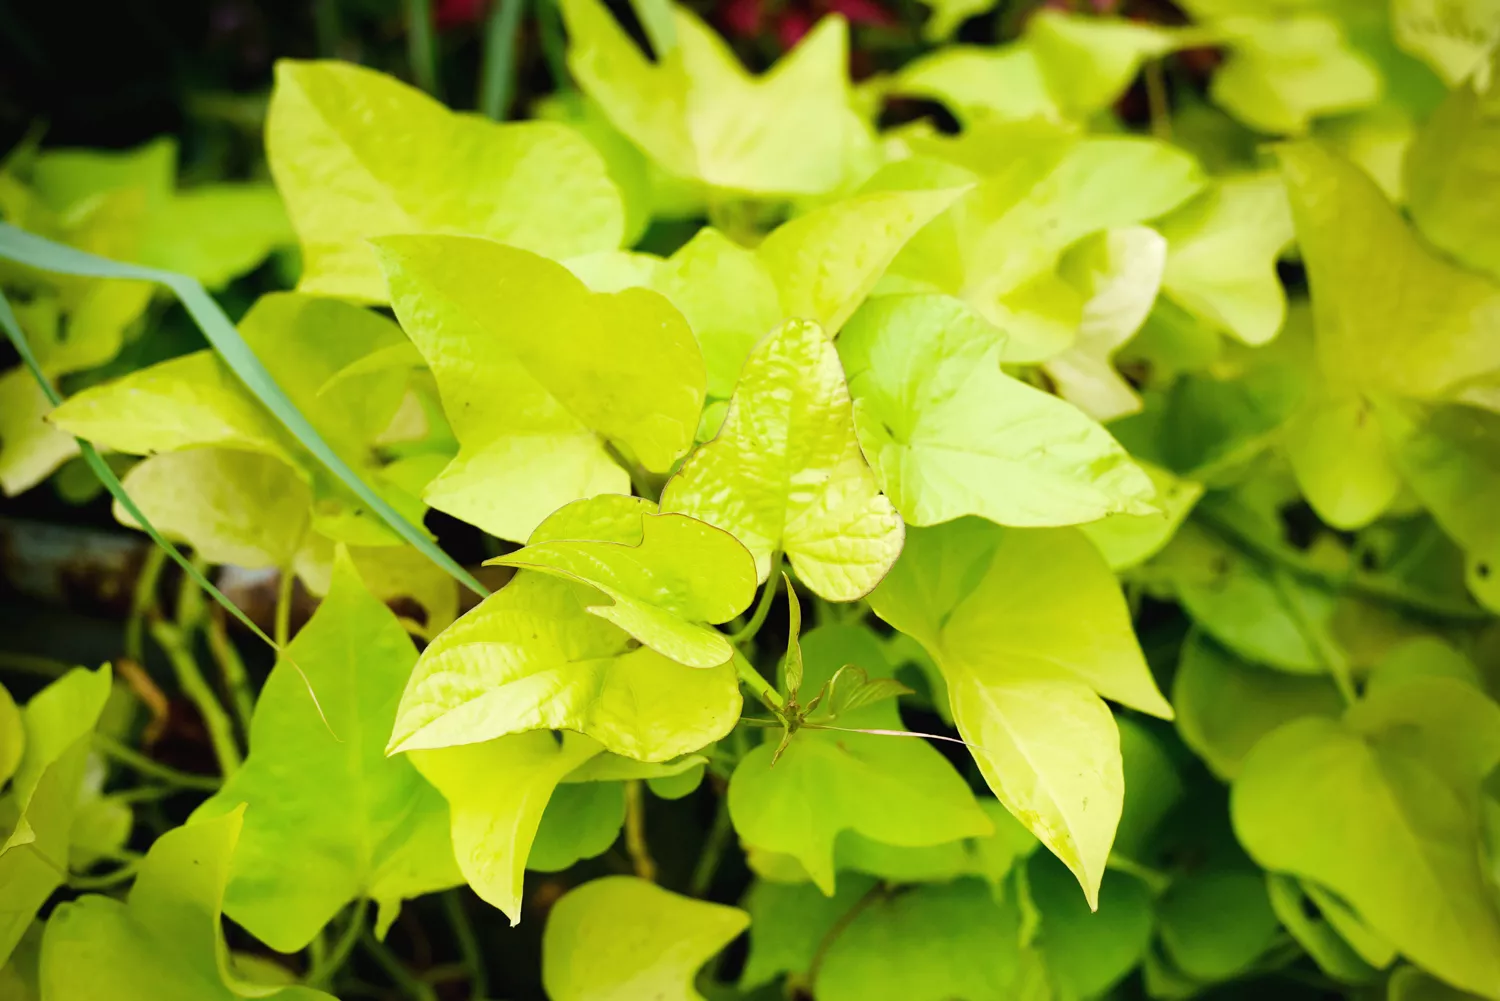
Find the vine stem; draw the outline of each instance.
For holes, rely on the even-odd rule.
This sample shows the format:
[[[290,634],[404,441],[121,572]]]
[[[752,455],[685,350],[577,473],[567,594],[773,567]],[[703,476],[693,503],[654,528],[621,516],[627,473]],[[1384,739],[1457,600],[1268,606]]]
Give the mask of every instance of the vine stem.
[[[1166,141],[1170,141],[1172,134],[1171,112],[1163,60],[1159,58],[1148,61],[1143,70],[1143,74],[1149,109],[1151,131],[1156,138]]]
[[[145,664],[143,634],[146,617],[155,603],[157,586],[167,558],[166,550],[153,546],[146,554],[134,587],[130,612],[126,622],[124,636],[124,650],[127,657],[138,664]]]
[[[157,620],[149,626],[153,638],[166,654],[176,674],[179,685],[198,709],[204,721],[222,775],[227,778],[237,770],[242,760],[234,737],[233,724],[204,677],[188,645],[188,634],[177,626],[163,620]]]
[[[208,792],[218,791],[223,782],[217,778],[185,772],[160,763],[136,751],[110,736],[96,732],[93,738],[93,744],[102,753],[142,774],[180,788],[200,790]]]
[[[330,951],[320,957],[305,979],[307,985],[314,988],[321,988],[329,983],[347,961],[366,926],[369,903],[368,898],[360,898],[355,904],[348,923],[343,932]]]
[[[809,965],[807,975],[807,985],[809,990],[815,990],[817,980],[831,947],[861,913],[878,900],[886,896],[883,884],[878,883],[873,886],[847,911],[836,920],[821,940]]]
[[[277,598],[274,615],[274,638],[278,647],[284,649],[290,640],[290,620],[294,593],[295,575],[289,568],[282,568],[278,578]]]
[[[730,635],[730,642],[736,645],[742,645],[755,637],[767,617],[772,602],[779,587],[783,558],[782,552],[778,551],[772,555],[770,573],[763,588],[758,602],[749,621],[739,630]]]
[[[369,928],[365,927],[361,931],[360,942],[364,948],[402,992],[414,1001],[438,1001],[438,995],[432,986],[413,975],[403,962],[385,945],[377,939]]]
[[[453,889],[442,895],[443,906],[456,940],[462,960],[462,965],[470,985],[470,996],[475,999],[482,999],[488,996],[488,979],[479,943],[465,907],[461,889]]]
[[[626,781],[626,810],[625,833],[626,847],[637,876],[648,881],[654,882],[657,874],[655,863],[650,854],[645,827],[645,811],[644,782],[638,778]]]
[[[732,824],[727,807],[727,798],[721,795],[714,820],[689,883],[689,895],[700,898],[705,897],[712,887],[713,880],[733,832]]]
[[[228,635],[225,617],[216,609],[210,613],[206,634],[210,650],[223,675],[225,684],[230,696],[230,705],[233,710],[241,732],[248,738],[254,705],[254,700],[248,675],[243,660]]]

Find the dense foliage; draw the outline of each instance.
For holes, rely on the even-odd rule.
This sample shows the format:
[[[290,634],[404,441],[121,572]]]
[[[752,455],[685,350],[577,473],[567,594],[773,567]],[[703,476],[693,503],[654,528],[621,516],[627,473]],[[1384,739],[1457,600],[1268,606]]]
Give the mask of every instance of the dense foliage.
[[[697,14],[659,1],[558,0],[567,64],[525,123],[456,112],[395,77],[342,61],[281,61],[264,122],[269,182],[178,186],[171,140],[120,153],[19,145],[0,168],[0,316],[19,358],[0,378],[0,485],[13,496],[47,483],[77,504],[109,490],[117,518],[154,536],[115,664],[0,687],[0,998],[31,1001],[531,997],[536,978],[551,1001],[814,998],[818,1001],[989,1001],[1153,997],[1500,999],[1500,162],[1500,5],[1482,0],[1184,0],[1178,25],[1041,10],[1001,45],[943,43],[985,0],[935,0],[923,55],[852,84],[846,20],[828,15],[759,76]],[[163,684],[192,703],[218,774],[159,761]],[[256,569],[279,576],[279,600],[264,627],[207,583]],[[230,325],[212,297],[251,271],[288,277]],[[292,621],[301,591],[322,598],[305,624]]]

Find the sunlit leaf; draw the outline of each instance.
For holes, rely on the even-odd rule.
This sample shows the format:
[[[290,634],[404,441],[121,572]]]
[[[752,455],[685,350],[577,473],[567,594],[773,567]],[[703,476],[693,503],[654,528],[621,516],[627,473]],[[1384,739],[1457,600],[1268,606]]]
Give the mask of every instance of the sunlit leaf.
[[[881,491],[856,439],[852,408],[837,352],[817,324],[792,320],[761,342],[748,358],[718,437],[695,452],[662,491],[663,510],[684,512],[728,531],[748,548],[756,560],[758,579],[766,580],[774,552],[786,553],[802,581],[823,598],[836,601],[856,600],[876,585],[900,552],[903,523]]]
[[[553,123],[498,124],[477,116],[454,114],[419,91],[375,71],[347,63],[279,61],[267,122],[267,153],[271,170],[303,247],[302,291],[377,302],[386,300],[386,286],[367,240],[392,234],[459,233],[487,237],[557,259],[618,247],[623,234],[624,216],[620,198],[595,150],[577,132]]]
[[[1000,345],[985,325],[953,299],[925,296],[874,299],[855,317],[840,340],[840,353],[854,398],[855,425],[861,444],[885,491],[909,525],[931,525],[974,513],[1000,523],[1025,526],[1083,523],[1114,513],[1153,514],[1151,482],[1107,432],[1071,405],[1002,374],[999,364]]]
[[[520,921],[522,884],[525,865],[545,809],[557,784],[579,765],[603,751],[599,742],[578,734],[563,734],[561,739],[546,731],[531,731],[462,746],[414,751],[410,757],[422,775],[442,792],[450,807],[452,847],[463,877],[480,897],[501,910],[514,925]]]
[[[1123,787],[1118,731],[1101,695],[1167,718],[1172,711],[1157,689],[1135,639],[1125,604],[1112,573],[1092,545],[1077,532],[1004,529],[970,518],[937,528],[910,532],[903,556],[870,599],[878,615],[920,641],[936,660],[948,684],[955,722],[995,795],[1075,873],[1092,907],[1120,815]]]
[[[228,969],[228,953],[220,923],[220,912],[244,813],[241,808],[222,817],[177,828],[162,836],[152,847],[125,902],[93,893],[59,906],[48,923],[42,949],[41,982],[43,996],[61,1001],[79,1001],[106,996],[124,1001],[211,1001],[226,1001],[245,996],[276,998],[285,1001],[325,1001],[332,996],[300,985],[279,989],[239,982]]]
[[[1291,722],[1260,742],[1245,760],[1233,789],[1232,810],[1236,832],[1250,854],[1266,868],[1316,881],[1347,900],[1364,919],[1402,953],[1456,986],[1492,995],[1500,981],[1500,911],[1482,886],[1475,816],[1478,781],[1500,761],[1500,708],[1465,684],[1448,679],[1421,679],[1379,690],[1351,708],[1342,721],[1317,718]]]
[[[834,847],[839,833],[849,829],[877,842],[915,848],[991,833],[993,826],[976,804],[964,781],[933,747],[918,739],[838,731],[798,730],[773,766],[774,743],[768,741],[751,750],[736,767],[728,792],[729,810],[737,831],[747,845],[795,856],[825,894],[835,891]],[[824,627],[803,635],[804,690],[816,693],[844,663],[854,663],[878,678],[891,675],[872,632],[852,627]],[[882,701],[840,716],[837,725],[851,729],[905,729],[893,701]]]
[[[472,744],[526,731],[557,728],[584,732],[619,754],[650,761],[664,761],[698,749],[730,731],[742,705],[732,662],[708,668],[691,668],[633,643],[626,632],[585,610],[595,594],[582,586],[527,572],[443,632],[421,655],[401,701],[389,746],[391,752]]]
[[[280,952],[300,951],[350,900],[367,896],[380,904],[386,926],[404,899],[459,883],[460,877],[447,848],[448,814],[442,799],[418,774],[407,757],[385,757],[385,742],[401,691],[416,659],[416,650],[393,614],[368,592],[346,555],[335,560],[331,589],[311,620],[296,636],[259,695],[250,730],[250,753],[244,764],[194,817],[216,817],[248,805],[224,903],[230,917]],[[308,695],[308,686],[319,694],[316,706]]]
[[[110,692],[110,672],[108,667],[92,672],[76,668],[31,698],[20,715],[25,733],[25,750],[10,786],[17,820],[0,847],[0,952],[0,961],[9,957],[39,909],[67,877],[71,830],[93,732]]]
[[[638,288],[611,295],[592,293],[562,266],[522,250],[464,236],[387,237],[378,244],[398,318],[431,366],[461,448],[457,458],[427,487],[426,502],[504,538],[523,542],[546,515],[571,501],[601,493],[626,493],[629,477],[608,455],[607,444],[623,446],[651,471],[665,471],[691,445],[704,397],[705,378],[702,357],[686,322],[662,296]]]
[[[655,503],[639,498],[608,494],[572,503],[549,516],[532,534],[525,548],[488,562],[536,571],[592,587],[612,602],[586,606],[588,611],[616,625],[657,653],[693,667],[705,668],[725,664],[733,650],[725,636],[703,623],[725,623],[749,606],[754,594],[755,571],[746,549],[730,533],[682,513],[658,513]]]
[[[731,192],[764,195],[820,194],[843,182],[851,150],[871,141],[848,102],[847,27],[840,17],[827,17],[768,73],[756,79],[746,72],[723,40],[685,8],[674,5],[676,46],[653,62],[634,43],[604,4],[594,0],[569,0],[561,5],[570,34],[568,61],[574,77],[614,125],[668,173]]]

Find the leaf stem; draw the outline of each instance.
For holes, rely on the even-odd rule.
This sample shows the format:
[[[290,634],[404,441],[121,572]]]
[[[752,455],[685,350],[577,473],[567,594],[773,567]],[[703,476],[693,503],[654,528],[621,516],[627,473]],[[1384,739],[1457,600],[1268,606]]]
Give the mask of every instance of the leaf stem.
[[[689,895],[703,899],[710,891],[724,853],[734,832],[727,805],[727,796],[721,796],[712,826],[709,831],[689,884]]]
[[[771,603],[779,587],[783,558],[782,553],[778,551],[772,555],[770,572],[750,620],[740,629],[730,635],[729,640],[736,645],[742,645],[755,637],[768,615]]]
[[[1323,667],[1332,677],[1347,706],[1358,700],[1348,659],[1322,626],[1307,613],[1293,592],[1290,573],[1281,567],[1273,567],[1271,573],[1272,581],[1280,603]]]
[[[470,985],[470,996],[476,1000],[488,997],[488,980],[483,957],[478,940],[466,909],[461,889],[452,889],[442,895],[443,906],[459,949],[463,968]]]
[[[125,655],[138,664],[145,664],[143,634],[146,618],[156,602],[156,592],[161,573],[167,558],[166,551],[153,545],[146,553],[134,586],[131,609],[125,625],[124,646]]]
[[[225,618],[216,608],[210,613],[206,636],[211,653],[220,669],[230,696],[230,705],[233,710],[241,733],[246,737],[247,745],[254,705],[254,698],[244,662],[229,636]]]
[[[478,108],[481,113],[494,120],[502,121],[507,118],[513,95],[517,73],[516,58],[517,38],[527,0],[499,0],[487,18],[484,42]]]
[[[1163,59],[1158,58],[1149,60],[1144,67],[1143,74],[1149,110],[1151,132],[1155,137],[1164,141],[1170,141],[1172,137],[1171,112]]]
[[[227,778],[237,770],[242,760],[235,742],[232,723],[204,677],[190,649],[187,634],[177,626],[163,620],[157,620],[150,625],[150,634],[166,654],[175,672],[180,688],[197,707],[203,719],[222,774]]]
[[[66,663],[56,659],[37,655],[11,652],[0,652],[0,668],[51,678],[57,678],[67,673],[71,666]]]
[[[218,778],[185,772],[160,763],[133,749],[112,737],[96,732],[93,738],[93,744],[100,752],[142,774],[180,788],[215,792],[222,786],[222,781]]]
[[[110,888],[135,877],[142,860],[134,859],[124,863],[118,868],[108,873],[96,876],[78,875],[68,875],[67,884],[70,888],[84,890],[101,890]]]
[[[414,80],[421,89],[434,97],[441,99],[438,80],[436,47],[431,0],[405,0],[407,27],[408,56]]]
[[[360,943],[386,974],[402,992],[414,1001],[438,1001],[438,995],[432,986],[413,975],[403,962],[383,943],[378,940],[369,928],[365,927],[361,932]]]
[[[862,912],[886,895],[884,884],[878,883],[873,886],[847,911],[839,917],[823,936],[809,965],[807,973],[807,986],[810,991],[815,991],[817,980],[828,953],[835,942]]]
[[[332,949],[319,958],[305,979],[307,986],[320,989],[328,984],[348,960],[366,927],[369,903],[369,899],[362,897],[355,903],[347,924]]]
[[[284,650],[290,639],[290,622],[294,592],[295,574],[288,568],[283,568],[279,574],[277,597],[274,615],[274,637],[277,647]]]
[[[566,58],[567,45],[557,0],[538,0],[538,12],[537,17],[541,46],[556,92],[564,93],[574,89]]]
[[[783,703],[780,695],[770,683],[744,656],[737,653],[734,658],[736,670],[742,683],[752,690],[768,708],[777,711],[782,707]]]
[[[635,874],[642,879],[654,882],[656,878],[656,865],[650,854],[645,827],[645,809],[644,782],[638,778],[626,781],[626,803],[625,838],[627,851],[631,859]]]

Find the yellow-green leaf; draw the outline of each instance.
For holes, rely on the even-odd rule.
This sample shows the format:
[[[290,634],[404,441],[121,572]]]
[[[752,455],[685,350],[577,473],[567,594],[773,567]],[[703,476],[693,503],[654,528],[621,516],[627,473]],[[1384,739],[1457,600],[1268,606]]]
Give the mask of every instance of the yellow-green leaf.
[[[816,324],[792,320],[761,342],[747,360],[719,435],[694,453],[667,485],[661,497],[664,510],[683,512],[729,531],[753,553],[759,580],[769,576],[773,552],[786,552],[802,581],[826,600],[852,601],[871,590],[898,556],[903,535],[902,521],[884,495],[858,447],[850,399],[836,350]]]
[[[1084,523],[1113,513],[1154,514],[1152,483],[1106,431],[1070,404],[1009,377],[1000,371],[1001,346],[989,326],[954,299],[932,296],[894,296],[873,300],[859,312],[838,342],[853,397],[855,425],[861,446],[885,491],[909,525],[933,525],[972,513],[1005,525],[1034,526]]]
[[[477,116],[455,114],[417,90],[377,72],[348,63],[279,61],[267,122],[268,162],[303,248],[302,291],[374,302],[386,302],[386,287],[368,240],[392,234],[448,233],[486,237],[558,259],[619,247],[625,216],[619,194],[594,148],[571,128],[550,122],[499,124]]]
[[[480,897],[501,910],[515,924],[520,922],[522,881],[526,862],[543,813],[555,787],[568,773],[603,750],[597,741],[578,734],[564,733],[560,739],[547,731],[534,731],[463,746],[415,751],[411,759],[423,776],[441,791],[450,806],[452,846],[464,878]]]
[[[901,559],[869,600],[879,616],[926,647],[947,681],[955,722],[996,797],[1074,872],[1093,906],[1122,808],[1123,780],[1118,730],[1100,695],[1167,719],[1173,712],[1158,690],[1137,643],[1124,599],[1111,571],[1087,539],[1074,530],[1008,530],[973,518],[930,529],[911,530]]]
[[[381,925],[388,925],[403,900],[459,883],[460,877],[448,846],[449,814],[441,796],[418,775],[409,758],[384,756],[385,743],[401,692],[418,654],[395,616],[368,591],[345,553],[336,557],[330,591],[306,626],[298,633],[260,692],[251,724],[248,757],[221,790],[199,808],[194,820],[220,816],[248,806],[232,866],[224,908],[231,918],[279,952],[299,952],[353,899],[370,898],[381,904]],[[316,706],[308,694],[309,686],[319,695]]]
[[[640,878],[612,876],[591,881],[572,890],[552,907],[542,941],[542,979],[549,999],[558,1001],[705,1001],[693,986],[697,970],[746,928],[750,917],[741,910],[674,894]]]
[[[616,294],[595,294],[562,266],[526,251],[471,237],[405,236],[382,239],[378,246],[398,318],[431,367],[460,447],[459,454],[426,489],[426,502],[503,538],[524,541],[549,513],[569,502],[597,494],[627,492],[629,477],[607,454],[610,443],[625,448],[649,470],[664,471],[691,446],[704,399],[705,377],[702,356],[686,322],[661,295],[635,287]]]
[[[524,549],[488,562],[543,572],[588,585],[613,600],[611,605],[588,605],[588,611],[615,624],[659,654],[693,667],[711,667],[727,663],[733,650],[723,635],[703,623],[726,623],[751,604],[756,578],[752,557],[731,534],[695,518],[675,513],[658,513],[655,504],[643,499],[608,494],[573,503],[553,514],[536,529]]]
[[[594,593],[585,587],[533,573],[524,573],[439,635],[422,653],[401,701],[389,745],[390,752],[476,743],[509,734],[538,729],[567,729],[585,733],[621,755],[648,761],[663,761],[700,748],[728,733],[742,708],[734,666],[727,661],[707,669],[688,667],[633,643],[629,634],[585,610]]]

